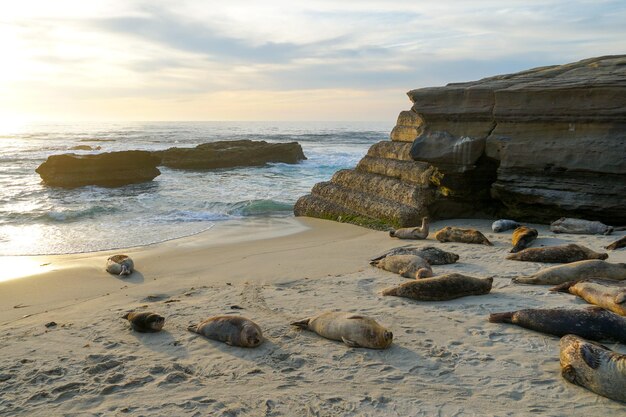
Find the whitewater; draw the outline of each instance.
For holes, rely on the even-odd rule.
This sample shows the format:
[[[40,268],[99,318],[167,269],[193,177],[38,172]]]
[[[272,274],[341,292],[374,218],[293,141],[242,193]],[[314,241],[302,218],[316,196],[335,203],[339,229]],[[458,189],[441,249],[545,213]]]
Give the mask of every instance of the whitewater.
[[[388,137],[393,123],[377,122],[127,122],[119,123],[30,124],[13,131],[3,132],[0,126],[0,255],[28,255],[84,252],[145,245],[207,231],[218,222],[255,220],[261,218],[282,218],[292,216],[294,201],[308,192],[315,183],[329,180],[337,170],[354,167],[372,144]],[[126,150],[157,150],[172,147],[190,147],[214,141],[239,139],[262,140],[269,142],[300,142],[307,159],[295,165],[278,163],[265,166],[203,171],[176,170],[160,167],[161,175],[151,182],[115,188],[90,186],[73,189],[52,188],[44,185],[35,170],[49,155],[67,153],[85,154]],[[70,150],[79,145],[89,146],[94,150]]]

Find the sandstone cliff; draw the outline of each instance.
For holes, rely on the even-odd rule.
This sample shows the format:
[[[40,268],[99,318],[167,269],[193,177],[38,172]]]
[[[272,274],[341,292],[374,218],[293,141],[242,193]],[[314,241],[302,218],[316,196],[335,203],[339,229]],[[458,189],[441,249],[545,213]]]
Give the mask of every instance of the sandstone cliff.
[[[538,68],[514,74],[493,77],[474,82],[450,84],[444,87],[426,88],[409,91],[408,96],[414,104],[410,111],[401,112],[390,140],[374,144],[355,169],[338,172],[329,182],[317,184],[309,195],[302,197],[295,205],[295,215],[307,215],[382,227],[418,225],[420,217],[427,215],[436,218],[491,216],[504,216],[528,221],[547,222],[563,216],[580,217],[616,224],[626,224],[626,56],[607,56],[565,65]]]

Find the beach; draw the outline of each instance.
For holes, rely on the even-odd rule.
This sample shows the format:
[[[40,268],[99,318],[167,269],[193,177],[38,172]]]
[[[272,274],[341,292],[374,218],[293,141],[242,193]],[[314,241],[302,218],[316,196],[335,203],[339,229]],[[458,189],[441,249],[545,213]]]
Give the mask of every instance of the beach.
[[[618,415],[625,406],[567,382],[560,376],[558,338],[513,326],[487,322],[488,314],[525,308],[586,307],[587,303],[569,294],[548,292],[549,286],[513,284],[510,278],[530,274],[552,265],[504,260],[510,249],[510,232],[492,233],[490,220],[449,220],[432,223],[430,236],[424,241],[403,241],[390,238],[386,232],[311,218],[285,218],[219,224],[207,232],[161,243],[117,251],[0,259],[4,271],[10,271],[11,260],[30,266],[28,276],[0,281],[0,415],[93,415],[344,416],[520,415],[571,416]],[[383,251],[410,243],[441,248],[461,256],[457,264],[433,266],[434,275],[456,272],[477,277],[495,277],[491,294],[441,302],[421,302],[380,295],[382,289],[408,281],[403,277],[370,266],[368,260]],[[354,348],[293,327],[288,324],[326,310],[342,310],[370,316],[394,333],[393,345],[384,351]],[[256,349],[232,347],[186,331],[187,326],[217,314],[240,315],[255,321],[263,330],[266,341]],[[532,246],[578,243],[597,251],[624,235],[554,235],[546,225],[535,225],[540,235]],[[435,231],[447,225],[478,228],[495,246],[437,242],[432,236]],[[164,330],[154,334],[135,333],[121,316],[129,310],[157,312],[166,318]],[[105,258],[121,251],[135,260],[136,273],[125,279],[104,272]],[[609,251],[609,262],[626,262],[626,250]],[[607,344],[610,348],[626,354],[624,345]]]

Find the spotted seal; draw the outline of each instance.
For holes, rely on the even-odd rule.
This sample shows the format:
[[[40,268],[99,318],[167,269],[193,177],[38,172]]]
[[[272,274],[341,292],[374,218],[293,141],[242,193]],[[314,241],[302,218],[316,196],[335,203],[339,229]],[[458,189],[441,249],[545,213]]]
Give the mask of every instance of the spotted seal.
[[[586,220],[563,217],[551,223],[550,230],[555,233],[585,234],[601,234],[608,235],[612,233],[614,229],[612,226],[608,226],[598,221],[590,221]]]
[[[454,242],[476,244],[483,244],[489,246],[494,246],[481,232],[474,229],[465,229],[447,226],[435,233],[434,237],[441,242]]]
[[[619,401],[626,402],[626,355],[614,352],[605,346],[584,339],[574,335],[566,335],[560,339],[560,358],[561,374],[563,378],[572,383],[588,389],[602,396]]]
[[[188,330],[195,333],[200,334],[212,340],[220,341],[232,346],[246,347],[253,348],[259,346],[264,341],[261,329],[256,323],[246,318],[239,316],[214,316],[209,318],[196,325],[192,325],[188,326]]]
[[[578,296],[587,302],[611,311],[622,316],[626,316],[626,281],[601,280],[597,279],[584,279],[586,280],[575,281],[564,283],[552,288],[551,291],[566,292]]]
[[[439,265],[452,264],[459,260],[459,255],[455,254],[451,252],[447,252],[432,246],[418,247],[410,245],[394,248],[380,255],[374,257],[370,259],[370,264],[374,265],[379,261],[387,256],[400,255],[413,255],[418,256],[426,260],[431,265]]]
[[[123,276],[129,275],[133,272],[134,268],[134,263],[132,259],[128,256],[123,254],[117,254],[119,255],[114,255],[108,258],[106,264],[106,271],[112,274]]]
[[[513,231],[512,237],[512,241],[513,247],[510,252],[512,253],[516,253],[528,247],[532,241],[536,239],[538,235],[538,230],[524,226],[520,226]]]
[[[532,275],[513,278],[512,282],[523,284],[555,285],[570,281],[574,281],[590,277],[615,280],[626,280],[626,263],[612,263],[601,260],[585,260],[562,265],[555,266],[543,269]]]
[[[292,325],[303,329],[310,330],[325,338],[340,341],[351,347],[361,347],[375,349],[385,349],[391,345],[393,338],[393,333],[377,323],[374,319],[354,313],[342,312],[324,312],[313,317],[290,323]]]
[[[376,266],[387,271],[399,274],[404,277],[408,278],[419,279],[433,276],[433,272],[429,263],[421,257],[413,255],[391,255],[383,258],[375,263],[373,264]]]
[[[556,263],[569,263],[583,260],[598,259],[603,260],[608,258],[608,254],[595,252],[587,247],[575,244],[544,247],[534,248],[528,248],[507,256],[506,259],[511,260],[533,262]]]
[[[421,240],[426,239],[429,233],[429,222],[427,217],[423,217],[421,227],[405,228],[396,229],[389,232],[390,237],[393,237],[401,239],[410,239]]]
[[[512,229],[514,229],[521,226],[521,224],[515,221],[506,219],[499,219],[501,220],[494,221],[492,225],[492,231],[496,233],[498,233]]]
[[[516,311],[490,314],[489,321],[493,323],[510,323],[539,332],[555,335],[561,337],[567,334],[574,334],[592,340],[614,340],[622,343],[626,343],[626,318],[596,306],[578,310],[570,309],[527,309]]]
[[[151,332],[159,332],[164,327],[165,318],[155,313],[149,312],[127,312],[122,318],[126,319],[130,322],[132,329],[138,332],[148,333]]]
[[[493,277],[482,279],[463,275],[456,273],[452,273],[431,278],[427,278],[414,281],[407,282],[399,286],[386,289],[382,292],[382,296],[396,296],[408,298],[420,301],[444,301],[472,295],[481,295],[489,293],[492,287]]]

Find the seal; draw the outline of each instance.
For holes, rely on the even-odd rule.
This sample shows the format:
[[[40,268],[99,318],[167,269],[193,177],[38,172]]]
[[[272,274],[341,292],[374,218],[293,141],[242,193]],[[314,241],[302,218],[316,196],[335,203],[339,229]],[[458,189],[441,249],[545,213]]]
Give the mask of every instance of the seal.
[[[599,253],[580,245],[574,244],[563,245],[537,248],[528,248],[507,256],[506,259],[511,260],[533,262],[556,263],[569,263],[584,260],[597,259],[604,260],[608,258],[608,253]]]
[[[382,296],[396,296],[408,298],[420,301],[444,301],[472,295],[481,295],[489,293],[492,287],[493,277],[482,279],[463,275],[455,273],[429,278],[422,279],[405,283],[399,286],[386,289],[382,292]]]
[[[608,235],[612,233],[614,229],[612,226],[608,226],[598,221],[590,221],[586,220],[563,217],[551,223],[550,230],[556,233],[585,234],[601,234]]]
[[[195,333],[200,334],[212,340],[220,341],[232,346],[246,347],[253,348],[259,346],[264,340],[260,327],[252,321],[246,318],[239,316],[214,316],[209,318],[196,325],[192,325],[188,326],[188,330]]]
[[[393,255],[385,257],[373,264],[378,267],[387,271],[399,274],[404,277],[408,278],[419,279],[433,276],[433,272],[429,263],[421,257],[413,255]]]
[[[493,244],[479,231],[472,229],[462,229],[460,228],[447,226],[435,233],[434,237],[441,242],[453,242],[477,244],[483,244],[489,246],[493,246]]]
[[[421,227],[407,228],[403,228],[392,230],[389,233],[390,237],[393,237],[401,239],[410,239],[421,240],[426,239],[429,233],[429,222],[427,217],[422,218],[422,223]]]
[[[502,219],[495,221],[492,225],[492,231],[496,233],[498,233],[512,229],[514,229],[521,226],[521,224],[513,220],[503,219]]]
[[[112,256],[107,259],[106,268],[107,272],[121,276],[129,275],[133,272],[134,268],[134,262],[129,256],[122,254]]]
[[[359,314],[344,312],[323,312],[313,317],[291,323],[291,325],[296,326],[303,329],[310,330],[325,338],[340,341],[351,347],[360,347],[374,349],[385,349],[391,345],[393,338],[393,333],[379,324],[373,319]]]
[[[149,312],[127,312],[122,318],[126,319],[130,322],[132,329],[138,332],[147,333],[154,332],[158,332],[164,327],[165,318],[155,313]]]
[[[412,245],[405,246],[394,248],[382,254],[370,259],[370,264],[375,265],[375,263],[388,256],[399,255],[413,255],[418,256],[426,260],[431,265],[438,265],[453,264],[459,259],[459,255],[449,252],[444,251],[435,247],[429,246],[420,248]]]
[[[601,308],[593,306],[582,310],[564,309],[527,309],[516,311],[490,314],[489,321],[493,323],[510,323],[539,332],[555,335],[561,337],[567,334],[574,334],[592,340],[614,340],[622,343],[626,343],[626,318]]]
[[[626,280],[626,263],[612,263],[601,260],[585,260],[562,265],[555,266],[543,269],[532,275],[513,278],[512,282],[523,284],[556,285],[570,281],[574,281],[590,277],[594,277],[619,281]]]
[[[626,402],[626,355],[615,352],[604,346],[573,335],[566,335],[560,339],[560,364],[562,377],[571,383],[578,385],[602,396],[618,401]]]
[[[578,296],[587,302],[598,306],[613,312],[622,316],[626,316],[626,281],[601,280],[597,279],[585,279],[585,280],[566,282],[550,289],[551,291],[562,292],[566,292]]]
[[[607,246],[605,248],[609,250],[615,250],[621,248],[626,247],[626,236],[623,236],[623,237],[614,242]]]
[[[538,235],[538,231],[535,229],[522,226],[515,229],[512,235],[512,241],[513,247],[510,252],[512,253],[516,253],[528,247],[532,241],[536,239]]]

